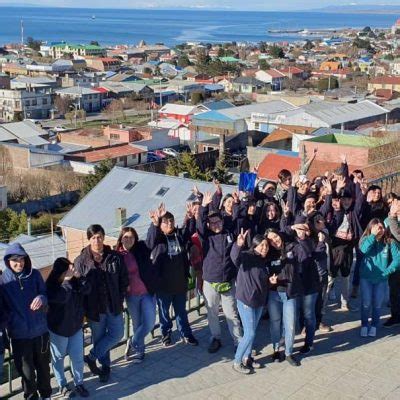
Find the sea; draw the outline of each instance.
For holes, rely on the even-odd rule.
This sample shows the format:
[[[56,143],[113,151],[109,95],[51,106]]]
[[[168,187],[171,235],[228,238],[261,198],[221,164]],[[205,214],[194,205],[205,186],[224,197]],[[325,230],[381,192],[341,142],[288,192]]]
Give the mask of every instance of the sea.
[[[247,12],[190,10],[98,9],[66,8],[17,7],[0,7],[0,45],[21,42],[21,21],[23,19],[24,35],[49,42],[65,41],[75,43],[88,43],[94,39],[102,45],[110,45],[121,44],[134,45],[143,40],[147,43],[162,43],[171,46],[184,42],[196,42],[219,43],[234,41],[239,42],[257,43],[261,41],[273,42],[302,40],[306,37],[291,33],[269,33],[268,31],[285,30],[359,28],[367,26],[374,28],[390,28],[399,16],[392,14],[343,14],[312,12]]]

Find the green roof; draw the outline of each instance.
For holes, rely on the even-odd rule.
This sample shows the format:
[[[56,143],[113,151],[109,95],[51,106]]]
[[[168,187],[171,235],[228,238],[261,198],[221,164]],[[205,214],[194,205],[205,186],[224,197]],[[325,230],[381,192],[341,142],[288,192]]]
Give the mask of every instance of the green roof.
[[[311,139],[307,139],[307,141],[315,142],[320,143],[329,143],[342,145],[346,146],[363,147],[370,148],[385,144],[388,141],[381,138],[371,137],[360,135],[336,134],[330,134],[326,135],[315,137]]]
[[[219,59],[220,61],[229,63],[230,62],[239,62],[240,60],[236,58],[231,56],[226,56],[228,57],[219,57]]]
[[[103,50],[104,48],[100,46],[94,45],[84,45],[78,44],[65,43],[61,44],[53,45],[52,48],[64,48],[68,46],[69,48],[76,49],[95,50]]]

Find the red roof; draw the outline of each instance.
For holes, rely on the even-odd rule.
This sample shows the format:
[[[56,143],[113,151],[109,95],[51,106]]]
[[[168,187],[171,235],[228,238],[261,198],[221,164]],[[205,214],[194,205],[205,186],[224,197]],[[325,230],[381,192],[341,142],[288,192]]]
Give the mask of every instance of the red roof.
[[[292,172],[299,170],[301,161],[299,157],[294,157],[281,155],[274,153],[269,153],[260,164],[258,170],[258,178],[268,179],[276,181],[278,178],[278,173],[283,169],[287,169]]]
[[[301,69],[296,67],[286,67],[279,70],[280,72],[286,75],[287,74],[300,74],[304,73],[304,70]]]
[[[135,154],[144,153],[145,151],[141,149],[132,146],[128,144],[120,146],[115,146],[103,149],[95,150],[84,152],[76,153],[72,156],[84,157],[86,162],[98,162],[102,160],[109,159],[114,159],[118,157],[122,157]]]
[[[273,78],[280,78],[284,77],[284,74],[283,74],[277,70],[275,69],[271,69],[264,71]]]
[[[377,77],[371,80],[370,81],[371,84],[388,84],[399,85],[400,83],[400,77],[398,76],[380,76],[382,77]]]
[[[106,89],[107,88],[99,87],[93,87],[92,89],[101,93],[107,93],[110,91]]]

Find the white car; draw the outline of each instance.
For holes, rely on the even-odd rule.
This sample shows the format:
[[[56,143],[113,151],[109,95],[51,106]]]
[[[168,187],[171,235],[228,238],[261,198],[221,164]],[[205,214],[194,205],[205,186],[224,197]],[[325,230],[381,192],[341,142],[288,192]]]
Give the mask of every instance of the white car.
[[[53,130],[55,132],[62,132],[67,130],[67,128],[66,128],[61,125],[58,125],[50,129]]]
[[[180,156],[179,155],[179,153],[175,150],[171,148],[164,148],[163,147],[162,152],[169,156],[176,157]]]

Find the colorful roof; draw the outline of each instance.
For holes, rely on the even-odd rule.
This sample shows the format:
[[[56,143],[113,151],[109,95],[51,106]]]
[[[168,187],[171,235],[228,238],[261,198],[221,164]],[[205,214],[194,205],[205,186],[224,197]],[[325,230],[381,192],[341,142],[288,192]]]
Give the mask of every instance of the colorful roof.
[[[299,170],[301,161],[299,157],[297,157],[286,155],[282,155],[274,153],[269,153],[260,164],[258,170],[258,177],[262,179],[268,179],[276,181],[278,177],[279,172],[283,169],[287,169],[292,172]]]

